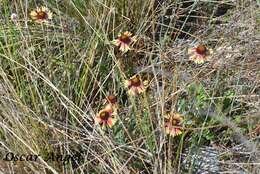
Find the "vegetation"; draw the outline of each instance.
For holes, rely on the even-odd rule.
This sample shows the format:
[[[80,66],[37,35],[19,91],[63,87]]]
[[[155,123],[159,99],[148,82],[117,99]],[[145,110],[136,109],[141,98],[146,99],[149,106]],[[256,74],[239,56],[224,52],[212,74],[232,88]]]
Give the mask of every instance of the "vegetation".
[[[122,0],[83,0],[45,1],[1,0],[0,5],[0,130],[1,153],[0,169],[2,173],[124,173],[219,173],[223,172],[236,173],[260,173],[259,148],[260,118],[260,73],[259,41],[256,37],[259,33],[259,1],[243,0],[200,1],[166,0],[144,0],[140,1]]]

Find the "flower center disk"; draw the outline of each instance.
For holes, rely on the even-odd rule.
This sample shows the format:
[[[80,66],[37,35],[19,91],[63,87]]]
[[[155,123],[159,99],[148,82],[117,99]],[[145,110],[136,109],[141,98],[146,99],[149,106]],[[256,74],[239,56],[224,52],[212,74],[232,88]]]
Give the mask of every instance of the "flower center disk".
[[[133,77],[135,78],[131,79],[131,86],[133,86],[137,87],[141,85],[141,82],[139,78],[137,77]]]
[[[196,51],[198,54],[205,55],[207,51],[207,48],[203,45],[199,45],[198,47],[197,45]]]
[[[117,101],[117,97],[112,95],[111,95],[107,97],[107,99],[110,103],[115,104]]]
[[[126,44],[130,44],[131,42],[131,41],[130,37],[126,35],[123,35],[119,37],[119,40],[124,43]]]
[[[179,120],[175,119],[173,119],[172,122],[173,125],[177,125],[181,122]]]
[[[105,111],[101,113],[100,116],[101,119],[107,121],[109,119],[110,115],[108,112]]]
[[[48,19],[48,14],[45,12],[41,11],[37,13],[37,18],[40,19]]]

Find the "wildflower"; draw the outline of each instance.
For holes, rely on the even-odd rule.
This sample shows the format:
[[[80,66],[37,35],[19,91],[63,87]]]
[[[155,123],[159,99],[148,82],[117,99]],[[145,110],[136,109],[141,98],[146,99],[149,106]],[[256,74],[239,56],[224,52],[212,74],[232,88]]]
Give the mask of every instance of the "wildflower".
[[[18,18],[17,14],[16,13],[12,13],[10,17],[13,22],[16,22]]]
[[[50,20],[52,19],[52,13],[47,7],[43,7],[43,6],[41,7],[37,7],[36,10],[31,11],[30,15],[33,20],[38,23],[46,23]]]
[[[100,110],[96,117],[95,118],[95,122],[101,126],[103,129],[107,124],[107,126],[112,127],[115,123],[117,121],[116,118],[117,113],[116,112],[109,103],[104,109]]]
[[[188,49],[189,59],[193,61],[197,64],[201,64],[210,59],[211,56],[213,52],[213,50],[208,48],[204,45],[201,44],[199,45],[198,46],[194,48],[190,48]]]
[[[113,95],[109,95],[108,97],[107,95],[107,101],[112,104],[116,104],[117,102],[117,97]]]
[[[118,109],[117,97],[114,95],[110,95],[106,97],[108,103],[111,104],[111,105],[115,111],[116,110]]]
[[[165,122],[164,126],[166,134],[168,134],[173,137],[177,136],[181,134],[182,134],[182,129],[180,127],[181,123],[183,120],[182,116],[180,114],[176,113],[171,113],[173,114],[169,114],[165,116]]]
[[[130,78],[131,79],[125,81],[125,87],[128,88],[128,92],[130,95],[134,95],[143,93],[145,90],[145,86],[141,79],[139,75],[134,75],[134,76]]]
[[[124,33],[118,35],[118,38],[112,41],[113,44],[119,47],[119,50],[123,52],[124,53],[128,51],[129,49],[130,51],[130,44],[136,41],[135,37],[132,37],[132,33],[128,31],[127,31],[123,32]]]

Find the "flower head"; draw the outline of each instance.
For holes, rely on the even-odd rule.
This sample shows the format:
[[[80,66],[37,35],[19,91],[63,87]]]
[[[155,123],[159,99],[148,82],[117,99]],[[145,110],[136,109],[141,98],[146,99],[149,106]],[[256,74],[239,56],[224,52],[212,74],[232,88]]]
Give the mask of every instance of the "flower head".
[[[212,55],[213,51],[212,49],[208,48],[204,45],[201,44],[199,45],[194,48],[190,48],[188,49],[189,59],[193,61],[197,64],[201,64],[210,59],[211,55]]]
[[[16,22],[18,18],[17,14],[16,13],[12,13],[10,17],[13,22]]]
[[[110,105],[111,103],[111,107],[112,106],[114,110],[118,110],[119,106],[118,107],[117,96],[113,95],[108,95],[106,98],[107,101]]]
[[[32,19],[33,20],[38,23],[48,23],[48,21],[52,19],[52,13],[47,7],[43,7],[44,6],[40,7],[37,7],[35,10],[31,11],[30,16]]]
[[[116,118],[117,113],[116,112],[110,104],[108,104],[104,109],[100,110],[98,114],[97,114],[95,118],[95,122],[101,126],[102,126],[102,128],[106,126],[112,127],[115,123],[117,121]]]
[[[117,97],[114,95],[111,95],[107,96],[107,101],[112,104],[116,104],[117,102]]]
[[[165,122],[164,126],[166,134],[168,134],[173,137],[177,136],[181,134],[182,134],[182,129],[180,128],[181,124],[181,123],[183,120],[182,116],[180,114],[176,113],[172,113],[165,116]]]
[[[131,79],[125,81],[125,87],[128,88],[128,92],[130,95],[134,95],[143,93],[145,91],[145,87],[144,84],[141,79],[139,75],[134,75],[134,76],[130,78]]]
[[[128,51],[129,49],[130,51],[130,44],[136,41],[135,37],[132,37],[132,33],[128,31],[127,31],[123,32],[124,33],[118,35],[118,38],[112,41],[113,44],[119,47],[119,50],[123,52],[124,53]]]

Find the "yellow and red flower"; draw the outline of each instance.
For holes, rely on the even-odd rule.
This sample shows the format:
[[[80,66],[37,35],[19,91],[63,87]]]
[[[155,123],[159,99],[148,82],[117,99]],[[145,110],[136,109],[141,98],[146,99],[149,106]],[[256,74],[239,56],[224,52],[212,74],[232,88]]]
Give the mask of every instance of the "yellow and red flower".
[[[117,113],[109,103],[104,109],[100,110],[98,114],[96,115],[95,119],[95,123],[99,124],[103,129],[105,126],[109,126],[110,128],[116,123],[117,119],[116,120]]]
[[[52,17],[52,12],[46,7],[41,6],[43,7],[38,7],[34,10],[30,12],[30,16],[34,22],[35,21],[37,23],[48,23],[50,19],[51,21]]]
[[[176,113],[173,113],[166,115],[164,121],[165,119],[164,130],[165,128],[165,133],[168,134],[173,137],[177,136],[181,134],[182,134],[182,130],[181,126],[183,119],[183,118],[180,114]]]
[[[131,79],[125,81],[125,87],[128,88],[128,93],[131,95],[135,95],[143,93],[145,90],[145,86],[141,79],[139,75],[134,75],[134,76],[130,78]]]
[[[118,38],[112,41],[113,44],[119,47],[119,50],[123,52],[124,53],[128,51],[129,49],[130,51],[130,44],[136,41],[135,37],[132,37],[132,33],[128,31],[126,31],[118,35]]]
[[[193,48],[190,48],[188,49],[189,59],[193,61],[197,64],[201,64],[205,62],[206,61],[207,61],[211,58],[213,51],[212,49],[208,48],[204,45],[201,44]]]

